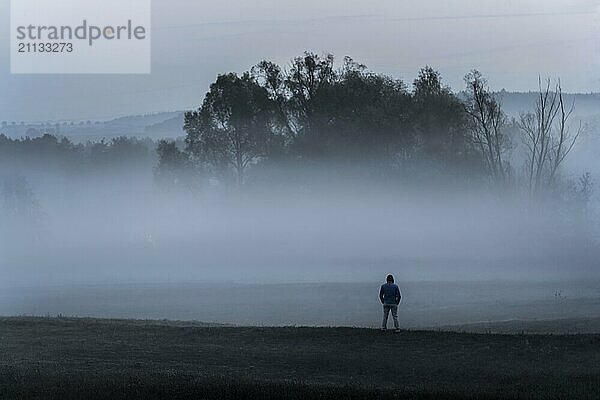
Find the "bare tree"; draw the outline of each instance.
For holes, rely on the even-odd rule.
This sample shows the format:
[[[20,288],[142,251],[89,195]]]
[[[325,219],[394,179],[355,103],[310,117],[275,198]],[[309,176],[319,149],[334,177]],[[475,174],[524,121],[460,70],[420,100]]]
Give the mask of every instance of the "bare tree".
[[[505,159],[505,153],[509,146],[509,141],[505,131],[507,120],[506,116],[502,110],[501,103],[490,93],[486,81],[478,70],[473,70],[464,77],[467,85],[467,98],[466,111],[469,118],[469,130],[471,141],[480,152],[491,179],[497,183],[507,183],[510,172],[510,165]]]
[[[565,104],[560,81],[558,81],[553,89],[548,78],[544,87],[540,78],[539,83],[539,93],[533,111],[520,116],[518,125],[522,133],[522,139],[527,151],[526,171],[530,196],[554,185],[561,165],[574,146],[582,131],[581,123],[574,133],[570,132],[569,124],[574,108],[574,102],[567,108]]]

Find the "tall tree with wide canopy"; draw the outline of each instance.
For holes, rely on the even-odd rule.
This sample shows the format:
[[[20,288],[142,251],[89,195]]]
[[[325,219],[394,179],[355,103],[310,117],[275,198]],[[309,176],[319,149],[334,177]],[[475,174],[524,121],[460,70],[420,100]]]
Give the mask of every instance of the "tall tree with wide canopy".
[[[187,150],[198,159],[208,164],[217,172],[223,172],[230,166],[235,172],[238,186],[244,185],[247,166],[265,156],[269,142],[272,138],[271,119],[273,112],[273,104],[266,89],[258,84],[255,78],[248,73],[239,76],[233,73],[219,75],[216,81],[211,86],[199,110],[185,113],[184,129],[187,133],[186,142]]]

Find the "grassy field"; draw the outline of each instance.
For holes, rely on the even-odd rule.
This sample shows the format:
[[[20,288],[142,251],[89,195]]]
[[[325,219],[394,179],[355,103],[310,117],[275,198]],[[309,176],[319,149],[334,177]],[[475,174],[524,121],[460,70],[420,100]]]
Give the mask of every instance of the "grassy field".
[[[19,399],[280,399],[438,399],[442,398],[459,399],[597,399],[600,392],[600,335],[506,335],[419,331],[384,332],[368,329],[338,328],[271,328],[212,326],[199,323],[28,317],[24,318],[0,318],[0,398]]]
[[[600,318],[566,318],[564,319],[512,320],[483,322],[466,324],[452,325],[430,328],[436,330],[459,332],[482,333],[521,334],[592,334],[600,333]]]

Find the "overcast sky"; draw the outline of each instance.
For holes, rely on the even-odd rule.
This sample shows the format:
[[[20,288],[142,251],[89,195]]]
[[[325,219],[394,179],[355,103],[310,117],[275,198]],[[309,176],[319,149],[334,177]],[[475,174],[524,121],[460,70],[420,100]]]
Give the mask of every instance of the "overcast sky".
[[[445,81],[455,89],[463,88],[462,78],[469,69],[477,68],[487,76],[494,89],[521,90],[535,89],[538,75],[561,77],[565,90],[573,92],[600,91],[600,28],[600,0],[303,0],[299,1],[277,0],[153,0],[152,71],[151,75],[11,75],[9,55],[9,0],[0,1],[0,121],[55,121],[69,119],[102,119],[136,113],[196,108],[217,73],[246,70],[263,58],[283,63],[305,50],[334,53],[339,60],[347,54],[376,71],[391,74],[411,83],[421,65],[429,64],[440,70]]]

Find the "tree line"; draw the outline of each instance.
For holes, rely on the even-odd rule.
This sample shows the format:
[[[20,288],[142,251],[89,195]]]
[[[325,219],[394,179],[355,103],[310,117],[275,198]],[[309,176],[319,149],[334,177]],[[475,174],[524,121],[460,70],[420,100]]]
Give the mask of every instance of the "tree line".
[[[487,81],[480,72],[473,70],[464,76],[465,88],[456,94],[443,82],[439,72],[428,66],[422,68],[410,86],[399,79],[372,71],[347,56],[337,68],[332,54],[319,55],[308,52],[293,59],[286,68],[269,61],[261,61],[247,72],[220,74],[211,85],[199,109],[184,113],[185,146],[163,140],[158,147],[159,163],[157,171],[168,182],[185,182],[177,175],[193,170],[239,187],[250,184],[254,178],[250,173],[260,171],[265,167],[331,165],[351,168],[362,167],[378,175],[406,176],[421,169],[438,173],[448,173],[504,187],[522,184],[532,195],[556,188],[561,166],[582,132],[581,127],[571,131],[570,122],[574,105],[565,103],[560,82],[540,81],[538,100],[532,110],[523,110],[519,118],[510,118],[504,113],[500,97],[489,90]]]
[[[487,81],[480,72],[473,70],[464,76],[465,87],[456,93],[445,85],[439,72],[429,66],[423,67],[410,85],[399,79],[372,71],[347,56],[338,67],[332,54],[303,53],[285,67],[263,60],[246,72],[220,74],[211,85],[199,108],[185,113],[184,122],[185,138],[178,141],[158,141],[126,137],[76,144],[49,128],[31,133],[31,137],[12,139],[0,134],[0,161],[5,167],[31,163],[41,163],[68,171],[87,171],[135,164],[152,171],[161,185],[199,188],[212,178],[227,186],[244,187],[259,181],[280,180],[294,185],[294,175],[275,175],[273,171],[299,171],[312,169],[323,173],[332,170],[342,173],[359,173],[370,178],[422,180],[425,174],[486,183],[498,187],[520,187],[533,196],[563,187],[562,166],[582,133],[582,128],[572,123],[574,104],[565,102],[560,81],[540,80],[537,100],[531,110],[524,110],[517,118],[509,118],[503,110],[501,97],[489,89]],[[577,184],[588,193],[592,183],[590,175],[583,175]]]
[[[155,144],[152,140],[124,136],[113,138],[109,140],[89,141],[85,143],[74,143],[68,138],[59,136],[53,129],[30,132],[31,136],[20,138],[12,138],[0,133],[0,165],[3,171],[23,169],[28,167],[41,166],[46,170],[53,170],[70,174],[89,171],[97,171],[103,168],[118,168],[124,165],[132,166],[137,164],[150,169],[156,163]]]

